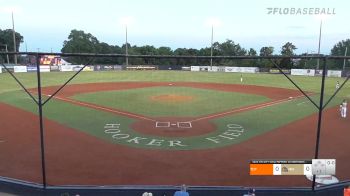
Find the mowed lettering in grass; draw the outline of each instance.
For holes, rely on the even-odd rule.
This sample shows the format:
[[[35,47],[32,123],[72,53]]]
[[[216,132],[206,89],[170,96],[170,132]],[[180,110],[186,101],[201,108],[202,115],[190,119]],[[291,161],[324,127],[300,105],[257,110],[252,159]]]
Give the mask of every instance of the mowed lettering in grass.
[[[223,145],[221,143],[226,143],[237,139],[244,134],[245,130],[241,125],[235,124],[227,124],[225,131],[220,132],[213,136],[207,137],[192,137],[191,139],[185,138],[162,138],[162,139],[150,136],[148,137],[138,135],[134,133],[129,133],[121,129],[121,123],[108,123],[110,124],[105,124],[104,129],[104,133],[110,135],[111,138],[116,141],[122,141],[121,144],[124,143],[134,146],[149,148],[157,148],[161,149],[165,148],[170,149],[196,149],[196,145],[199,143],[203,144],[203,142],[208,144],[210,146],[217,145],[218,147]]]

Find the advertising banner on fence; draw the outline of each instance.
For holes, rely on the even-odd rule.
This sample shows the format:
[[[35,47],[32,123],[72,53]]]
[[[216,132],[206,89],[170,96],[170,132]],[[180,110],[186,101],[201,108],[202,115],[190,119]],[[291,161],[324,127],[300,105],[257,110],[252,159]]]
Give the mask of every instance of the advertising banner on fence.
[[[98,71],[107,71],[114,70],[114,66],[118,66],[116,65],[97,65],[92,67],[95,69],[93,70]]]
[[[200,71],[199,66],[191,66],[191,71],[199,71],[199,69]]]
[[[270,68],[269,73],[274,74],[283,74],[279,71],[281,70],[275,69],[271,69]],[[282,69],[283,73],[288,74],[292,73],[291,72],[291,70],[287,69]]]
[[[122,70],[123,68],[123,66],[121,65],[114,65],[113,68],[114,66],[114,70]]]
[[[59,67],[60,71],[64,72],[69,71],[73,71],[73,66],[69,65],[62,65]]]
[[[53,71],[60,71],[59,68],[59,66],[57,65],[50,65],[50,69],[51,73]]]
[[[313,69],[291,69],[291,75],[304,76],[315,76],[315,70]]]
[[[27,72],[27,67],[25,66],[14,66],[14,72],[16,73],[20,73]]]
[[[225,67],[223,66],[219,66],[221,67],[218,67],[217,71],[220,72],[225,72]]]
[[[87,66],[81,71],[94,71],[94,67],[92,66]]]
[[[27,67],[27,72],[36,72],[37,71],[37,67],[34,65],[30,65],[28,66]]]
[[[342,71],[338,70],[328,70],[327,73],[327,77],[341,77],[342,75]]]
[[[247,73],[255,73],[259,72],[259,68],[257,67],[225,67],[225,72],[232,72]]]
[[[208,66],[208,71],[211,72],[217,72],[218,71],[218,67],[216,66]]]
[[[40,72],[50,72],[50,66],[49,65],[45,66],[47,65],[40,65]]]
[[[61,65],[59,69],[60,71],[65,72],[74,71],[78,71],[83,67],[85,66],[83,65]],[[87,66],[81,71],[94,71],[94,70],[93,66]]]

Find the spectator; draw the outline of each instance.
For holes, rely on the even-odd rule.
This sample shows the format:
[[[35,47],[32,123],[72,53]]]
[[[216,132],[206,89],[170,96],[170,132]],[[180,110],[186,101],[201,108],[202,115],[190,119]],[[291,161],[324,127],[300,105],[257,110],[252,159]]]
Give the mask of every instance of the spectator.
[[[242,195],[244,196],[255,196],[255,189],[251,188],[250,188],[247,194]]]
[[[180,191],[176,191],[174,194],[174,196],[189,196],[189,194],[186,190],[186,185],[183,184],[181,187]]]

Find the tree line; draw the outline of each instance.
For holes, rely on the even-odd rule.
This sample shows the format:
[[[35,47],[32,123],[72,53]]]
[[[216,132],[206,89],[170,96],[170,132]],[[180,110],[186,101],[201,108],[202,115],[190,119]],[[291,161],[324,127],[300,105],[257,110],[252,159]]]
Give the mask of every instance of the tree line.
[[[67,39],[63,43],[63,47],[60,52],[67,53],[80,53],[119,54],[125,54],[126,45],[119,46],[117,45],[110,45],[104,42],[100,42],[96,37],[89,33],[80,30],[72,29]],[[287,42],[277,49],[271,46],[264,46],[258,51],[252,48],[246,49],[232,40],[228,39],[222,43],[218,42],[213,43],[213,56],[260,56],[283,55],[289,56],[296,55],[295,51],[297,48],[293,43]],[[158,48],[151,45],[137,46],[128,44],[128,55],[160,55],[207,56],[211,56],[211,46],[199,49],[191,48],[178,48],[174,50],[166,46],[162,46]],[[129,64],[134,65],[180,65],[184,66],[205,65],[209,65],[210,59],[180,59],[166,58],[162,59],[148,58],[129,58]],[[250,67],[271,68],[275,66],[271,61],[266,59],[258,60],[251,60],[213,59],[213,66],[243,66]],[[70,57],[66,60],[74,64],[83,64],[88,62],[92,64],[125,64],[125,58],[105,57],[96,58],[91,60],[81,57]],[[314,68],[317,63],[317,59],[297,59],[293,60],[286,58],[276,62],[283,68],[289,69],[292,68]],[[8,47],[8,51],[13,51],[13,46],[12,29],[0,30],[0,50],[3,50],[2,45],[6,44]],[[336,43],[331,50],[330,55],[343,56],[347,47],[350,51],[350,38]],[[334,69],[341,69],[343,65],[343,60],[329,61],[328,67]],[[20,45],[23,41],[23,37],[20,33],[16,32],[16,36],[17,52]],[[315,55],[304,53],[300,55],[310,56]],[[277,50],[281,51],[278,54]]]
[[[11,29],[3,29],[5,30],[0,29],[0,51],[4,51],[5,52],[7,48],[7,51],[12,52],[14,51],[13,32],[13,30]],[[19,50],[20,44],[23,43],[23,37],[20,33],[16,32],[15,33],[16,51],[17,53]],[[13,62],[14,60],[14,59],[13,55],[9,55],[9,61]]]

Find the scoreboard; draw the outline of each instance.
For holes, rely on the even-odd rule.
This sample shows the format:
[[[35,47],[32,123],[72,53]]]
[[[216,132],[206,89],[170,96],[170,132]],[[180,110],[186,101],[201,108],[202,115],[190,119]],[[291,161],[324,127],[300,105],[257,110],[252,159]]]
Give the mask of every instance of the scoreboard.
[[[250,160],[250,175],[335,175],[336,167],[336,159],[314,159],[310,160]]]

